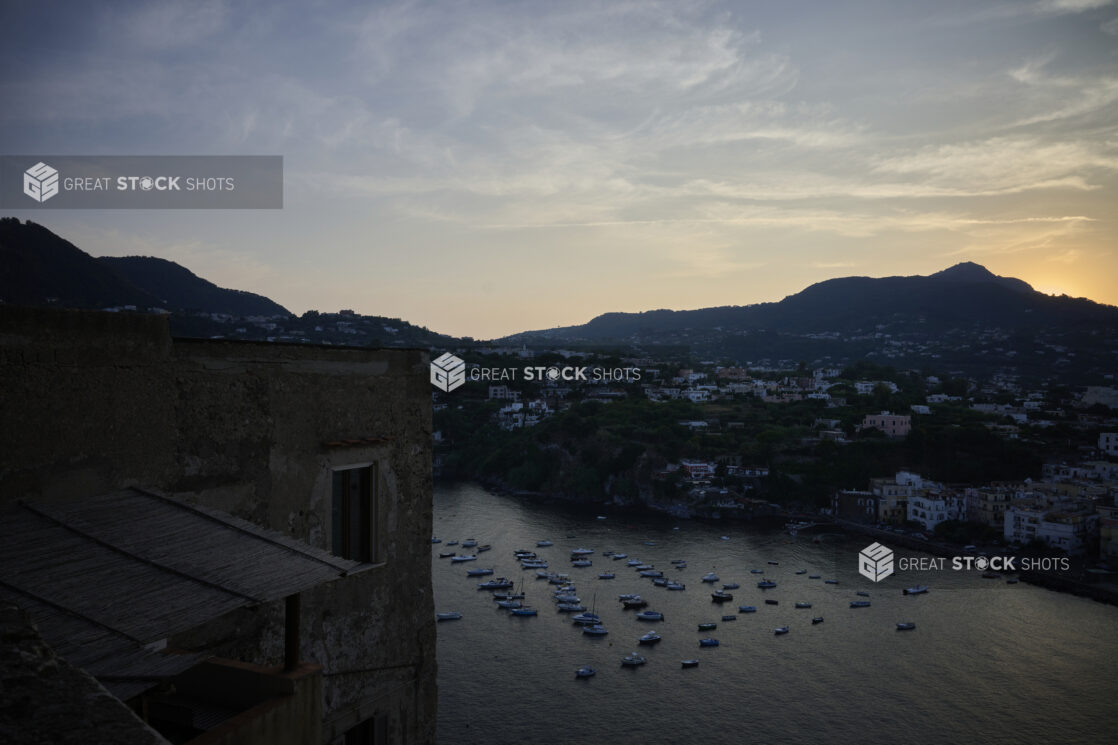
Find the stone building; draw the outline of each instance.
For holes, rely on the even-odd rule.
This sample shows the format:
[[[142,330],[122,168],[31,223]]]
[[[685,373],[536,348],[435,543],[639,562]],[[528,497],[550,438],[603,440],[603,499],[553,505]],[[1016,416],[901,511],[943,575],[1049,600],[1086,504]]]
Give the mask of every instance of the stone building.
[[[321,668],[318,743],[428,743],[434,740],[436,697],[435,636],[429,554],[432,515],[431,404],[425,350],[381,350],[171,338],[166,316],[0,307],[0,511],[32,506],[50,511],[128,488],[212,512],[226,525],[240,519],[260,528],[255,540],[270,541],[271,531],[302,544],[308,558],[320,551],[361,567],[303,589],[296,619],[299,659]],[[290,659],[290,609],[283,600],[248,603],[165,638],[167,650],[233,661],[227,664],[281,669]],[[143,719],[143,695],[125,702]],[[120,514],[122,520],[146,529],[136,514]],[[38,626],[35,611],[16,601]]]

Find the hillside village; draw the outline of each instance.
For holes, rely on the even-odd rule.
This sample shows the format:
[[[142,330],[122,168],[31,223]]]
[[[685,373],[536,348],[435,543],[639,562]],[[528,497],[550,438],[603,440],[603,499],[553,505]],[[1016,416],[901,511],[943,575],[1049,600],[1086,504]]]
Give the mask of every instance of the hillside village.
[[[1118,507],[1118,390],[1112,387],[1029,386],[1007,373],[981,381],[954,372],[940,375],[869,365],[809,368],[798,362],[764,366],[692,362],[684,367],[647,358],[586,355],[567,349],[492,348],[458,350],[471,370],[497,365],[513,370],[522,365],[579,366],[639,370],[639,380],[468,382],[455,392],[433,392],[436,415],[436,468],[448,475],[464,475],[454,459],[467,437],[494,450],[515,442],[521,453],[558,453],[558,477],[524,480],[524,468],[476,470],[469,473],[507,487],[617,504],[637,504],[682,518],[745,519],[800,512],[877,527],[917,537],[1038,549],[1114,561],[1118,558]],[[991,470],[988,479],[972,468],[972,480],[941,479],[905,467],[905,447],[917,439],[980,430],[986,433],[974,452],[962,451],[960,460],[979,462],[987,457],[982,448],[1005,447],[1022,456],[1014,467]],[[613,443],[596,442],[596,449],[613,447],[611,465],[594,464],[601,482],[620,486],[592,495],[571,493],[569,473],[587,467],[587,453],[565,435],[572,419],[589,419],[618,436]],[[821,489],[811,462],[837,462],[855,451],[871,454],[862,476]],[[679,447],[613,423],[605,412],[613,405],[628,418],[650,416],[662,426],[667,412],[683,414],[667,421]],[[757,430],[758,414],[782,425]]]

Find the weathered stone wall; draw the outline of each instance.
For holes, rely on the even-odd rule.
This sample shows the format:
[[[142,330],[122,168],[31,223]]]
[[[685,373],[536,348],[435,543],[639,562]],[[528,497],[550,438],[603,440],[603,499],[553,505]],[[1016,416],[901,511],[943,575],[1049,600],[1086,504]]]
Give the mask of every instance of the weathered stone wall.
[[[303,658],[323,665],[324,743],[369,717],[387,715],[393,743],[433,742],[435,709],[435,638],[429,555],[432,515],[430,403],[426,351],[378,350],[218,341],[171,340],[165,316],[0,308],[0,504],[18,498],[71,499],[126,486],[157,489],[225,511],[329,550],[332,468],[375,462],[384,541],[381,564],[303,595]],[[236,612],[172,642],[259,664],[278,664],[282,658],[282,604]]]

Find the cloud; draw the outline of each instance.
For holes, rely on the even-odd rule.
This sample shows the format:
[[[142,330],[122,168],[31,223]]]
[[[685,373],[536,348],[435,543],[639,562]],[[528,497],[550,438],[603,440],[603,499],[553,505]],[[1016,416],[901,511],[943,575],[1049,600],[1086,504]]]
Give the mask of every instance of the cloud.
[[[937,187],[995,193],[1054,187],[1085,189],[1092,188],[1087,178],[1091,172],[1118,170],[1118,159],[1111,149],[1089,142],[1052,142],[1033,137],[994,137],[983,140],[958,144],[932,145],[920,149],[876,158],[873,167],[874,172],[918,177]]]

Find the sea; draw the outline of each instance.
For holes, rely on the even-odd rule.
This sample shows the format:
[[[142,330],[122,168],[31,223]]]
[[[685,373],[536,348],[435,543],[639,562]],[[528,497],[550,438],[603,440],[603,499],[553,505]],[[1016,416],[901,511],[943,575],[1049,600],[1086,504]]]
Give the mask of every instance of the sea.
[[[629,743],[707,745],[722,743],[935,743],[1118,743],[1118,608],[1021,583],[1012,585],[965,572],[939,572],[925,595],[903,595],[909,582],[901,571],[876,584],[858,575],[858,555],[867,538],[808,530],[794,536],[777,526],[684,520],[635,511],[590,511],[567,504],[499,494],[473,484],[441,484],[435,488],[434,533],[443,542],[431,544],[436,611],[459,611],[461,620],[438,622],[438,740],[441,745]],[[519,566],[514,550],[527,548],[549,562],[549,571],[570,574],[581,602],[600,616],[609,635],[589,638],[552,601],[554,586]],[[491,577],[467,577],[468,568],[488,568],[514,582],[538,617],[512,617],[476,584]],[[626,562],[602,555],[610,550],[641,560],[686,586],[682,592],[656,587]],[[646,623],[621,606],[619,594],[639,593],[665,620]],[[471,538],[493,547],[473,562],[452,563],[439,552],[473,552],[446,542]],[[571,568],[570,551],[591,548],[592,567]],[[711,591],[738,582],[730,602],[713,603]],[[621,658],[636,651],[648,660],[642,667],[622,667]],[[663,639],[653,646],[638,646],[639,636],[654,629]],[[575,671],[586,664],[597,671],[592,678],[576,678]],[[718,638],[718,647],[699,647],[699,638]],[[757,589],[762,577],[777,582],[776,589]],[[897,622],[915,622],[914,630],[897,631]],[[700,581],[710,571],[720,578],[714,585]],[[682,668],[683,659],[699,659],[698,667]],[[698,631],[703,622],[716,622],[716,630]],[[850,601],[867,601],[870,607],[850,608]],[[756,606],[755,613],[740,613],[740,605]],[[598,579],[607,570],[617,578]]]

